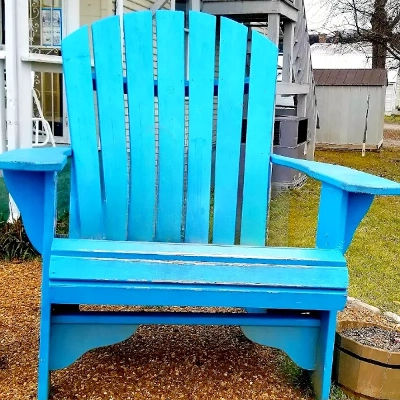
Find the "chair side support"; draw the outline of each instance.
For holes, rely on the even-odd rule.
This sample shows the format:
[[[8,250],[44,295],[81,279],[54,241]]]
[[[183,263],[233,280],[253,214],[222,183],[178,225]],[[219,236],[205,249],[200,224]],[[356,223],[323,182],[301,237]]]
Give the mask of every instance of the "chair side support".
[[[55,208],[45,208],[44,205],[46,192],[51,191],[55,192],[56,184],[56,172],[50,171],[30,171],[4,170],[4,180],[9,191],[20,210],[25,229],[32,244],[39,253],[43,255],[44,245],[44,240],[54,237],[54,228],[50,228],[51,232],[46,231],[45,224],[45,220],[46,216],[55,214]]]
[[[317,229],[316,247],[323,249],[339,248],[344,254],[348,248],[359,224],[369,209],[374,198],[374,194],[348,192],[324,182],[321,189],[320,202]]]
[[[71,154],[71,149],[68,147],[51,147],[53,148],[20,149],[7,152],[0,155],[0,169],[3,169],[4,178],[7,188],[15,201],[21,213],[26,231],[31,242],[39,253],[43,254],[44,246],[44,240],[51,240],[54,236],[54,231],[56,203],[55,193],[57,177],[57,172],[62,170],[66,164],[68,158]],[[48,217],[52,218],[52,225],[46,231],[45,225],[45,221]],[[50,202],[47,198],[49,196],[53,197]]]
[[[51,319],[50,357],[49,366],[51,370],[59,369],[68,366],[88,350],[122,341],[132,335],[140,324],[185,325],[217,325],[232,326],[239,325],[246,336],[252,341],[283,350],[302,368],[312,370],[317,369],[318,355],[318,344],[321,329],[319,317],[297,313],[285,314],[281,315],[264,313],[206,313],[164,312],[78,312],[55,315]]]

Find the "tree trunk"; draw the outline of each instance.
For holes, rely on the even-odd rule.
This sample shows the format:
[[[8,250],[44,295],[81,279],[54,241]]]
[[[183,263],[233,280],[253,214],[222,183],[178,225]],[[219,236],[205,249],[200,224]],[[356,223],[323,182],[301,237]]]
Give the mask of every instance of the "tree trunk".
[[[385,68],[386,64],[386,58],[387,52],[386,48],[387,44],[386,35],[386,31],[388,28],[389,23],[387,13],[385,7],[388,0],[374,0],[374,8],[373,13],[371,19],[371,32],[372,54],[372,68]]]
[[[374,69],[383,68],[383,70],[386,66],[386,57],[387,53],[386,46],[376,42],[372,44],[372,68]]]

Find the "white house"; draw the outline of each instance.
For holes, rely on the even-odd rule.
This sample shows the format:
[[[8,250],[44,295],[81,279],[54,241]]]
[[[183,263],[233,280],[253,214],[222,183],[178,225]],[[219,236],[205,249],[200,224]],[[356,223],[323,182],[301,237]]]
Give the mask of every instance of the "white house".
[[[0,74],[0,153],[18,148],[28,148],[35,144],[34,131],[52,132],[56,144],[69,144],[68,121],[64,96],[62,70],[61,39],[80,27],[110,15],[118,15],[122,18],[123,13],[130,11],[167,9],[190,10],[198,10],[219,16],[226,16],[264,33],[280,48],[280,61],[279,80],[277,86],[277,116],[282,113],[281,117],[289,116],[300,121],[307,120],[306,135],[301,135],[303,151],[297,153],[303,158],[314,159],[316,118],[315,95],[311,64],[311,56],[305,11],[304,0],[147,0],[0,0],[0,70],[4,72]],[[298,129],[293,129],[293,135],[298,136]],[[40,138],[42,142],[46,134],[41,133]]]
[[[161,9],[199,10],[220,16],[225,15],[256,29],[263,30],[276,44],[281,46],[281,58],[282,72],[277,91],[279,96],[297,96],[297,102],[290,103],[302,117],[306,116],[314,121],[309,124],[308,139],[312,150],[315,134],[315,108],[308,38],[303,0],[264,0],[256,2],[249,0],[240,1],[234,0],[225,1],[205,0],[0,0],[0,24],[0,69],[5,70],[6,74],[0,74],[0,152],[20,147],[30,147],[32,143],[32,122],[31,113],[35,117],[43,117],[48,121],[57,143],[69,143],[68,123],[64,101],[60,45],[62,38],[81,26],[106,16],[117,14],[122,16],[124,12],[149,9],[154,10]],[[35,91],[41,111],[35,103],[32,107],[32,85]],[[2,99],[6,99],[5,105]]]
[[[385,103],[385,113],[389,115],[400,110],[400,70],[399,69],[395,70],[388,70],[388,84],[386,92]]]

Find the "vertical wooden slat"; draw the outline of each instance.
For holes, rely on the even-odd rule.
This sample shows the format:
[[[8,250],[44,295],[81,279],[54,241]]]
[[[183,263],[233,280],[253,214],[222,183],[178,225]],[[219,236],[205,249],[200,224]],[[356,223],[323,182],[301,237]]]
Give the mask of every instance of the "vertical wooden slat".
[[[105,238],[115,240],[126,240],[127,236],[128,203],[127,164],[123,83],[119,16],[113,16],[92,24],[93,48],[95,67],[98,110],[100,135],[103,176],[104,203],[105,221]]]
[[[128,234],[128,240],[154,240],[154,220],[155,198],[155,135],[154,112],[153,46],[152,17],[151,11],[131,13],[124,15],[124,30],[126,57],[130,144],[131,149],[130,156],[130,192]]]
[[[158,11],[156,15],[157,32],[158,78],[159,124],[159,183],[156,240],[176,242],[181,241],[181,230],[183,195],[184,140],[184,12]]]
[[[270,156],[272,144],[277,63],[278,49],[276,45],[256,31],[252,31],[251,61],[250,68],[249,94],[247,118],[247,126],[243,197],[241,227],[241,244],[252,245],[265,245],[267,206],[269,194],[270,170]]]
[[[70,192],[69,215],[69,238],[80,238],[80,231],[79,210],[79,206],[77,194],[78,190],[77,189],[76,176],[74,159],[71,163],[70,180]]]
[[[215,53],[215,16],[190,11],[189,16],[189,101],[189,134],[188,167],[187,210],[186,218],[185,241],[205,243],[208,241],[209,221],[211,173],[212,134],[213,116],[214,69]]]
[[[225,18],[221,18],[219,72],[218,105],[217,128],[215,174],[213,242],[219,244],[230,244],[234,242],[236,215],[240,146],[242,121],[246,50],[247,42],[247,27]]]
[[[96,132],[96,126],[93,95],[91,64],[87,27],[82,27],[62,41],[64,79],[66,88],[69,119],[69,125],[75,168],[77,202],[79,211],[80,231],[82,238],[102,238],[104,230],[100,180],[98,150]]]

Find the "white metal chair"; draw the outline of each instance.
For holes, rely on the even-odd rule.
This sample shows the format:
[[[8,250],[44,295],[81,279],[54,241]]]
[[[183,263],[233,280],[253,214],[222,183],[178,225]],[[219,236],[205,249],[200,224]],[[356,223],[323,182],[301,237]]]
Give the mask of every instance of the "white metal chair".
[[[53,133],[51,127],[49,123],[45,118],[43,113],[39,99],[34,88],[34,72],[32,72],[32,94],[35,105],[37,110],[38,116],[32,116],[33,128],[34,140],[32,144],[33,147],[42,147],[48,145],[49,141],[53,147],[56,147]],[[44,140],[40,141],[40,136],[42,136]],[[41,122],[41,127],[39,126]]]

